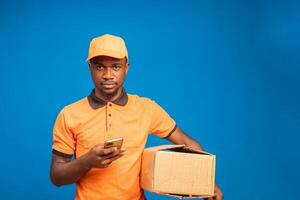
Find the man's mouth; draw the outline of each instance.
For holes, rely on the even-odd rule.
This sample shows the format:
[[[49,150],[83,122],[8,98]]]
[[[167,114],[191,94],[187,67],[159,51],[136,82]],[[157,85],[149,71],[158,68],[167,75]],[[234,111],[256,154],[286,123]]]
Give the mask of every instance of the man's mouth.
[[[103,82],[105,83],[101,83],[102,87],[107,88],[105,89],[110,89],[115,87],[116,83],[110,82]]]

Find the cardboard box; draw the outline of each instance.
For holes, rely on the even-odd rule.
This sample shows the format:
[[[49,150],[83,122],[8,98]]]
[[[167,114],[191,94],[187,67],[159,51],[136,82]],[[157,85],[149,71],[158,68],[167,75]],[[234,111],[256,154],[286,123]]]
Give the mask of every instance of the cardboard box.
[[[198,151],[187,147],[183,145],[162,145],[159,146],[148,148],[144,150],[142,159],[141,176],[141,184],[142,188],[151,192],[182,198],[201,198],[213,196],[215,179],[215,156],[206,152]]]

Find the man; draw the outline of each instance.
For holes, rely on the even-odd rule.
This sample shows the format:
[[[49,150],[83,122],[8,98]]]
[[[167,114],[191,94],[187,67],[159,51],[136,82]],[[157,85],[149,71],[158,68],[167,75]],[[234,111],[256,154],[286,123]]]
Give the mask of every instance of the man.
[[[63,108],[57,117],[53,132],[53,148],[51,169],[50,174],[53,184],[57,186],[76,183],[76,200],[97,200],[101,199],[110,200],[141,200],[145,199],[144,193],[139,184],[139,178],[141,157],[149,132],[177,144],[184,144],[193,148],[201,150],[200,145],[188,136],[178,127],[173,119],[155,102],[147,98],[142,98],[136,95],[127,94],[123,86],[124,81],[129,69],[129,63],[126,45],[122,38],[106,34],[91,41],[87,60],[95,87],[89,96]],[[103,148],[104,141],[119,137],[124,137],[123,148]],[[221,200],[223,195],[217,185],[214,199]],[[74,154],[75,160],[71,159]]]

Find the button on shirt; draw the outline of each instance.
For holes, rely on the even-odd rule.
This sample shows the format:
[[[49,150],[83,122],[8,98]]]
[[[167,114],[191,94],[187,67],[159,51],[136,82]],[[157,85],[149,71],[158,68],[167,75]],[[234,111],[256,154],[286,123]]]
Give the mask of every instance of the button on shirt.
[[[176,126],[175,121],[156,103],[150,99],[128,94],[123,90],[121,95],[115,102],[105,102],[97,98],[93,90],[89,96],[65,107],[61,110],[56,120],[53,131],[53,153],[61,156],[70,157],[74,155],[75,159],[85,154],[96,144],[104,144],[104,141],[120,137],[124,138],[123,146],[126,150],[125,155],[113,162],[106,168],[101,169],[95,168],[92,169],[76,183],[76,200],[83,200],[114,199],[135,200],[144,199],[144,195],[139,183],[139,179],[141,156],[147,140],[148,134],[152,133],[162,138],[167,137],[175,130]]]

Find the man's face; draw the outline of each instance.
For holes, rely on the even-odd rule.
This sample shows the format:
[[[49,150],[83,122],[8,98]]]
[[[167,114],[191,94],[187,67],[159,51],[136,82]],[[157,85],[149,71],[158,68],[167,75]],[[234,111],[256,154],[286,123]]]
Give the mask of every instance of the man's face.
[[[91,72],[92,78],[95,85],[96,90],[102,95],[109,96],[114,96],[118,94],[121,90],[126,76],[128,71],[129,65],[126,58],[120,59],[110,57],[106,56],[99,56],[92,58],[89,63],[89,67]]]

